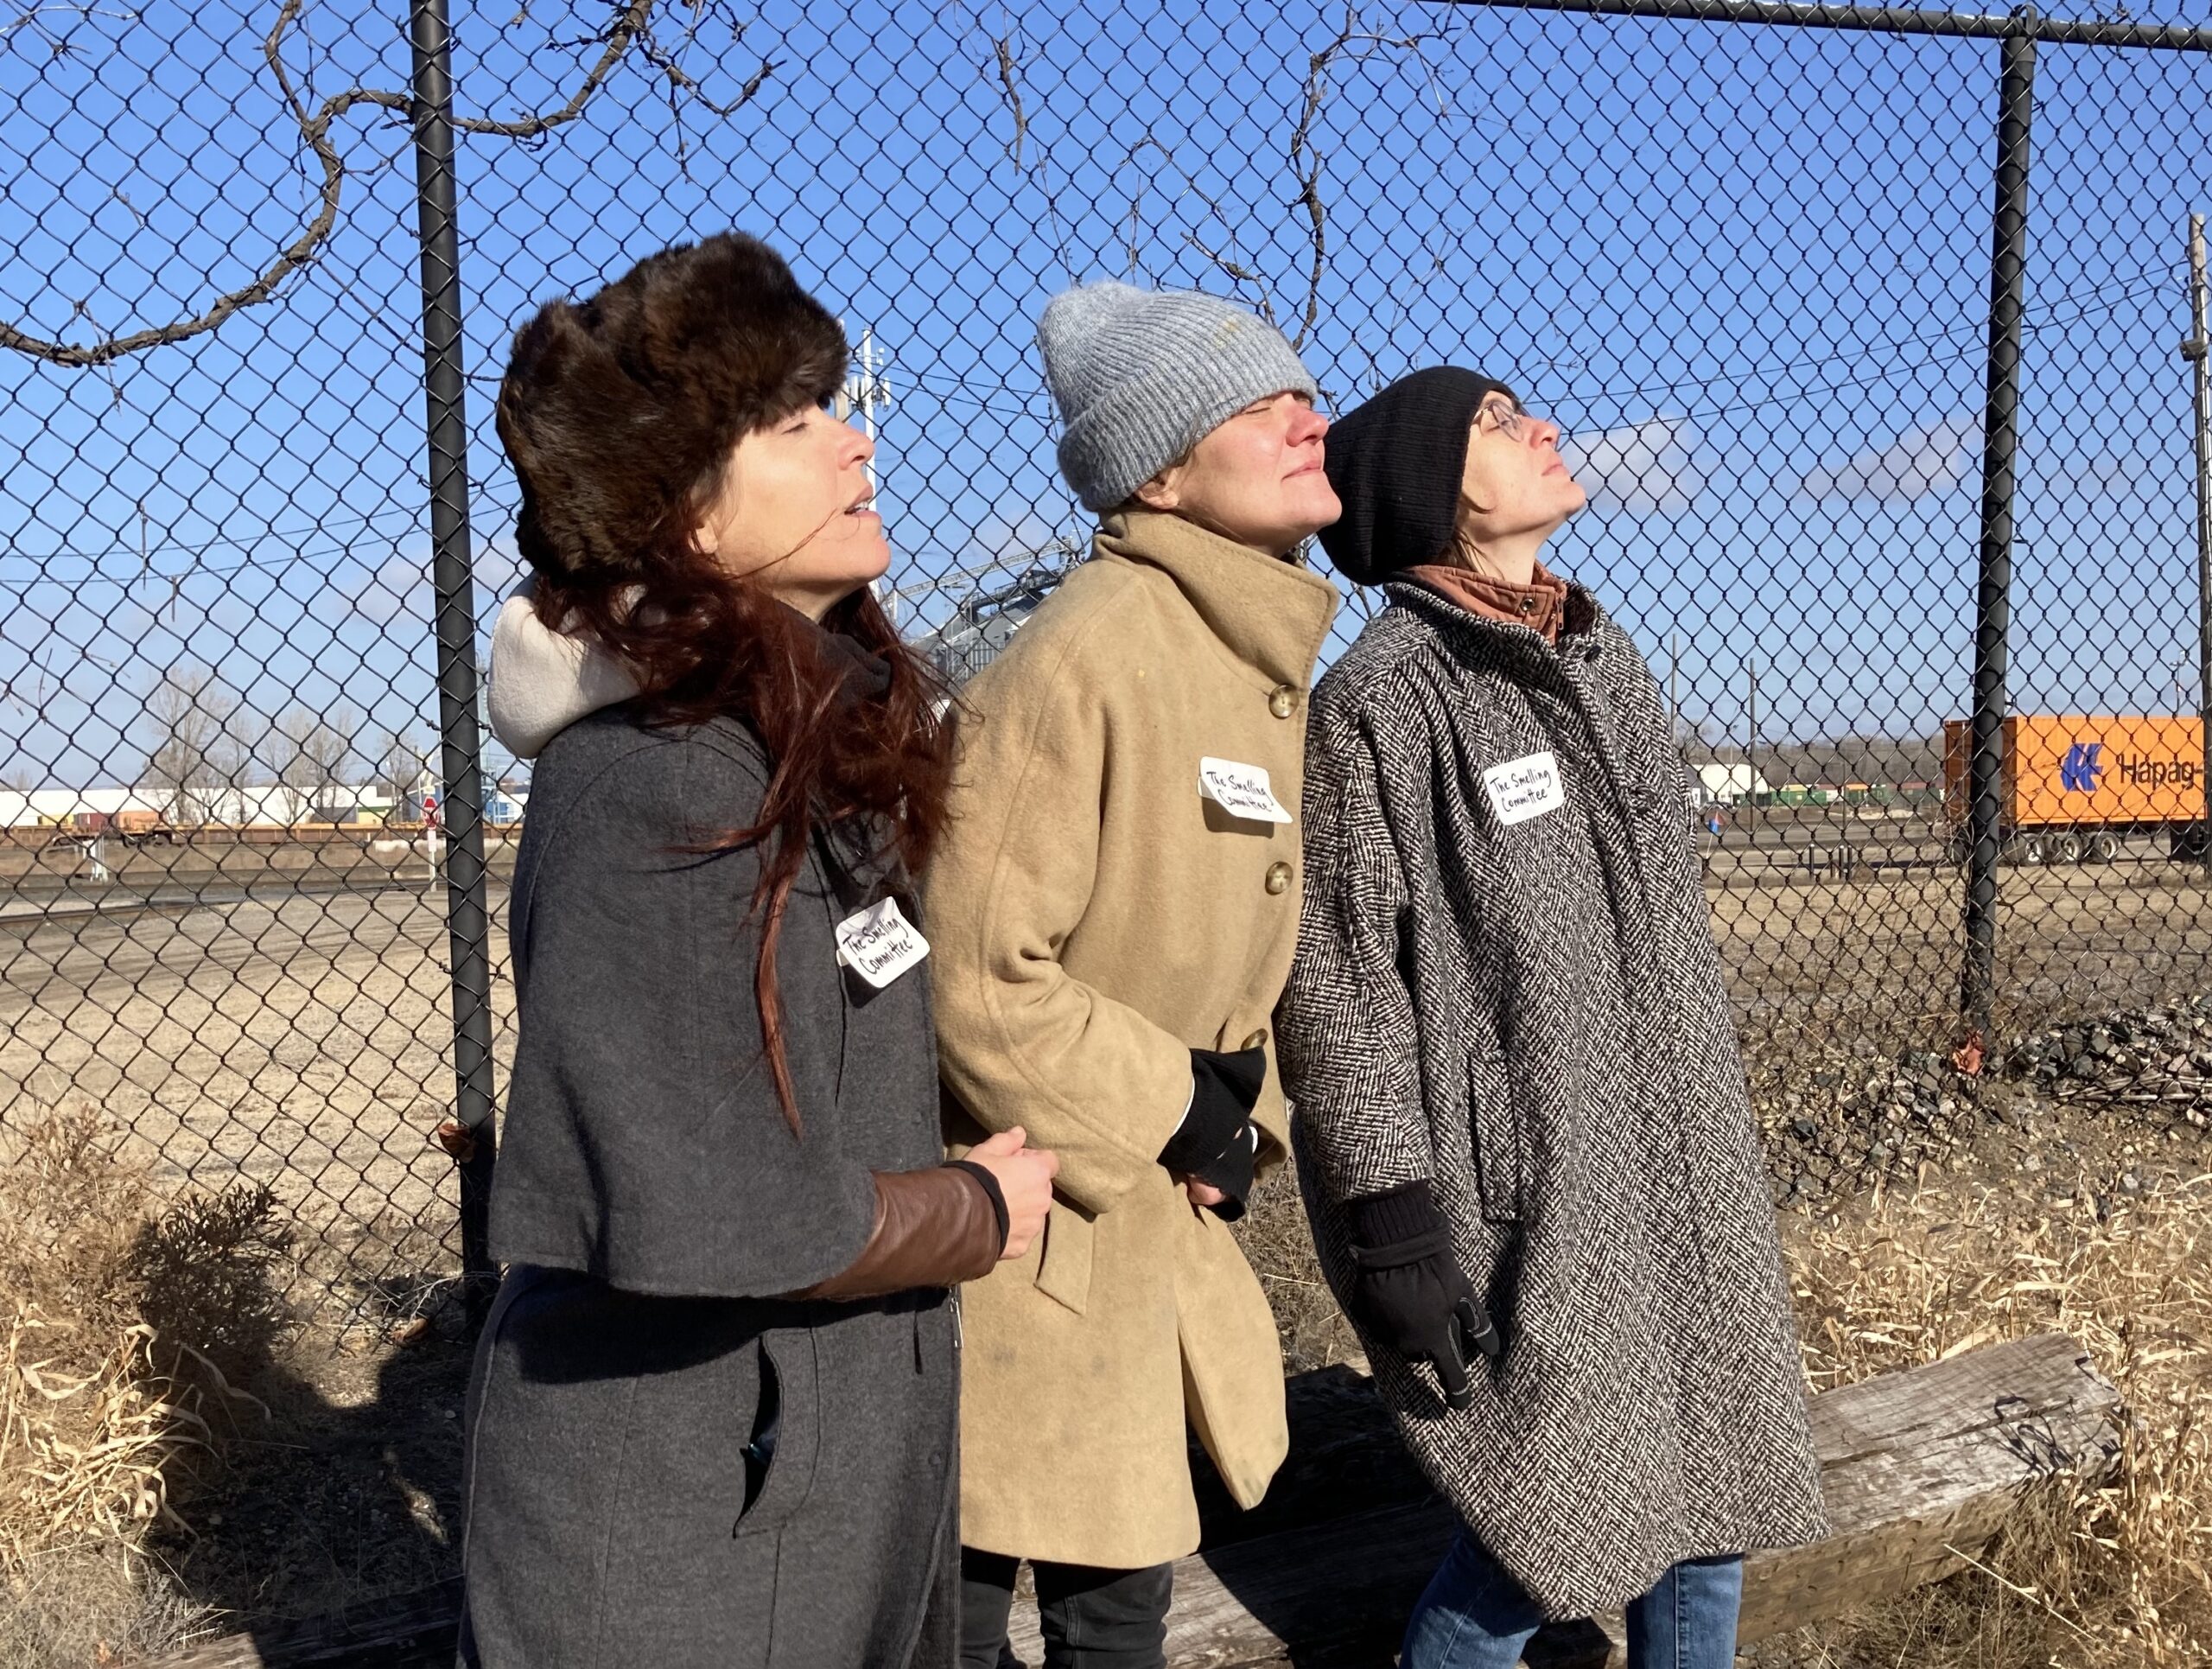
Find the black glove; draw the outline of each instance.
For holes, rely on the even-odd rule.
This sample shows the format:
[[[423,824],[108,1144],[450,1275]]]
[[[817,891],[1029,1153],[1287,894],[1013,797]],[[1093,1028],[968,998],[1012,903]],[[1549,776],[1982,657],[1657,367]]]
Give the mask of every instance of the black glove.
[[[1465,1408],[1473,1399],[1465,1368],[1477,1352],[1495,1357],[1501,1348],[1495,1331],[1452,1253],[1448,1227],[1434,1203],[1426,1179],[1346,1204],[1357,1273],[1354,1303],[1359,1320],[1386,1346],[1410,1361],[1427,1361],[1433,1367],[1451,1408]]]
[[[1257,1132],[1249,1118],[1265,1081],[1266,1059],[1263,1049],[1255,1048],[1231,1054],[1192,1049],[1193,1091],[1185,1120],[1159,1156],[1159,1163],[1177,1175],[1196,1177],[1229,1196],[1222,1203],[1208,1207],[1228,1222],[1241,1219],[1255,1181]]]

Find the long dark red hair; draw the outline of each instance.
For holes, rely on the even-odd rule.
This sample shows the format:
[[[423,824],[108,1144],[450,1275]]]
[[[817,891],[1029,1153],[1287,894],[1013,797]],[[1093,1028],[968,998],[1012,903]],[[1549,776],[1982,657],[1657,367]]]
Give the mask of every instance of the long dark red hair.
[[[802,1126],[788,1062],[776,961],[785,909],[810,843],[820,831],[839,825],[868,831],[876,859],[896,862],[895,888],[907,889],[924,870],[945,822],[950,764],[941,680],[901,640],[872,592],[863,586],[831,609],[818,627],[748,579],[732,576],[696,549],[690,536],[721,480],[715,470],[669,527],[618,577],[580,583],[540,577],[536,608],[549,627],[594,639],[629,665],[642,686],[636,704],[650,724],[671,727],[727,717],[745,724],[764,748],[772,772],[755,823],[719,833],[702,850],[763,850],[752,907],[761,924],[753,984],[765,1052],[785,1118],[796,1135]],[[855,695],[850,660],[826,645],[825,633],[841,634],[888,666],[888,685],[880,697]]]

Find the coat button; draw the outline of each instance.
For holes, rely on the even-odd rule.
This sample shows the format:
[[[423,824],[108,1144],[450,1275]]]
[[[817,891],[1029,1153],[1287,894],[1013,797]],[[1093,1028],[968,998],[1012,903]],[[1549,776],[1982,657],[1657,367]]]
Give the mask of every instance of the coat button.
[[[1268,1034],[1265,1029],[1256,1029],[1245,1038],[1242,1046],[1242,1050],[1248,1051],[1263,1048],[1268,1041]]]
[[[1264,887],[1270,895],[1279,895],[1288,890],[1293,876],[1292,866],[1287,862],[1278,861],[1271,865],[1266,873]]]
[[[1273,716],[1280,720],[1288,720],[1296,710],[1297,691],[1293,686],[1284,684],[1277,686],[1268,697],[1268,708]]]

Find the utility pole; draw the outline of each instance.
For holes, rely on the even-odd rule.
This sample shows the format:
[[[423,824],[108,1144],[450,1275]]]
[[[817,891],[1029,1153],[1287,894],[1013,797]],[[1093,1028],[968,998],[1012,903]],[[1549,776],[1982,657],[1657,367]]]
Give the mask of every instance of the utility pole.
[[[2208,315],[2205,216],[2193,213],[2189,220],[2189,256],[2192,335],[2180,346],[2182,356],[2193,363],[2193,417],[2199,601],[2199,715],[2203,731],[2202,780],[2206,795],[2206,820],[2201,837],[2201,855],[2209,870],[2212,870],[2212,367],[2208,367]]]
[[[1680,752],[1679,723],[1679,634],[1669,632],[1669,740]]]
[[[861,371],[858,404],[862,415],[864,432],[872,443],[877,439],[876,411],[879,400],[887,408],[888,401],[887,389],[876,373],[872,327],[864,326],[860,347]],[[876,468],[872,456],[866,468],[871,488],[877,484]]]
[[[1746,656],[1744,664],[1748,684],[1747,709],[1746,781],[1747,831],[1755,834],[1758,819],[1758,787],[1757,750],[1758,736],[1757,666],[1754,659]]]
[[[863,325],[858,348],[858,373],[848,374],[843,391],[843,403],[848,411],[857,410],[861,417],[863,432],[873,443],[878,437],[877,409],[889,410],[891,401],[887,382],[877,372],[872,326]],[[895,626],[896,594],[887,575],[874,583],[871,589],[893,616],[892,623]],[[873,455],[864,468],[872,494],[879,486],[877,468]]]

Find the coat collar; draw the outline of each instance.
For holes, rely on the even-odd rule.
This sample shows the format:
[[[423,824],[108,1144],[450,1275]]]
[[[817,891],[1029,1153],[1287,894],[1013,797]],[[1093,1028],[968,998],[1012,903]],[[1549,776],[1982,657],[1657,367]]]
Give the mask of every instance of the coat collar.
[[[1170,513],[1147,510],[1124,510],[1103,517],[1094,544],[1094,553],[1158,569],[1168,577],[1230,656],[1255,672],[1270,687],[1285,685],[1306,691],[1339,602],[1330,581],[1293,561],[1274,559]]]
[[[1584,639],[1608,623],[1608,617],[1592,593],[1574,582],[1567,582],[1560,640],[1555,645],[1529,627],[1478,615],[1436,589],[1418,583],[1395,578],[1383,588],[1394,604],[1464,640],[1471,638],[1510,653],[1554,661],[1580,638]]]

